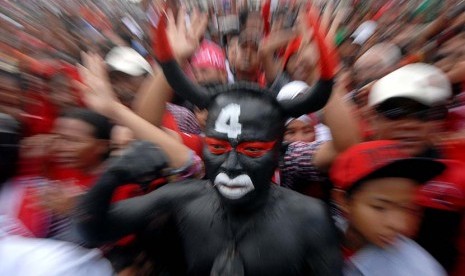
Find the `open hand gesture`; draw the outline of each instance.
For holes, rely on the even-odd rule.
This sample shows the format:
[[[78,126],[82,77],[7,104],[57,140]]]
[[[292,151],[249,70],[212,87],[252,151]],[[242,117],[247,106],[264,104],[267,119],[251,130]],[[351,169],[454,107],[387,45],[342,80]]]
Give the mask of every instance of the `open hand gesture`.
[[[205,14],[200,14],[196,9],[191,18],[191,23],[189,29],[186,25],[185,8],[181,8],[175,21],[172,11],[168,11],[167,15],[168,17],[167,30],[167,36],[175,56],[179,61],[183,61],[191,57],[199,46],[200,41],[206,30],[208,19]]]
[[[82,92],[84,103],[91,109],[103,115],[111,118],[114,107],[119,103],[110,83],[104,62],[101,57],[93,53],[82,53],[83,65],[78,66],[78,71],[84,83],[77,83],[77,85]]]

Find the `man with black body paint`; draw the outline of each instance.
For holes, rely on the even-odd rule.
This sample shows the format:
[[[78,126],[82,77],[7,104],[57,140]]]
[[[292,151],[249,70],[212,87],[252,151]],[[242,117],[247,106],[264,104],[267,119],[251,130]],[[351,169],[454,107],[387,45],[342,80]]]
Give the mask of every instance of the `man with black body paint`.
[[[323,203],[290,190],[271,184],[271,179],[279,159],[279,150],[284,130],[284,122],[287,117],[314,111],[324,106],[330,95],[332,84],[332,73],[327,73],[306,96],[299,100],[278,103],[270,92],[250,84],[237,84],[214,89],[216,96],[211,96],[188,81],[170,54],[167,43],[163,43],[164,30],[158,33],[160,43],[155,52],[168,81],[175,91],[184,91],[194,104],[208,108],[209,113],[206,124],[204,154],[207,180],[188,180],[167,185],[146,195],[110,204],[112,193],[121,184],[152,179],[169,166],[170,159],[166,156],[162,148],[143,142],[137,143],[111,165],[98,182],[82,199],[79,227],[84,237],[91,243],[95,245],[114,240],[131,233],[137,233],[146,238],[147,253],[158,267],[154,274],[173,275],[340,275],[342,264],[341,254],[333,227]],[[157,28],[162,29],[167,22],[162,20]]]
[[[123,201],[110,206],[111,194],[119,185],[138,178],[149,172],[165,166],[166,160],[163,153],[157,148],[140,145],[124,156],[106,172],[94,188],[85,198],[82,206],[86,215],[80,225],[87,239],[96,242],[112,240],[131,233],[145,230],[157,243],[149,244],[163,266],[162,270],[173,274],[206,275],[216,270],[218,276],[240,271],[246,275],[340,275],[340,251],[323,203],[270,183],[271,177],[277,164],[279,147],[283,131],[283,118],[276,102],[271,98],[266,98],[257,91],[244,89],[239,93],[227,93],[218,96],[210,108],[209,117],[207,121],[206,145],[204,152],[208,180],[190,180],[167,185],[147,195]],[[237,104],[240,108],[239,121],[241,134],[231,138],[218,127],[218,116],[230,104]]]

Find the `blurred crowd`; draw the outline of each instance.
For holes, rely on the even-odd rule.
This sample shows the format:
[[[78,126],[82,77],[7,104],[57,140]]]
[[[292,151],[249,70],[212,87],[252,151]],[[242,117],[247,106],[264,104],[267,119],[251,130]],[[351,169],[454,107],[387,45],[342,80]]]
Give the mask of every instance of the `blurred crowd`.
[[[321,110],[286,120],[279,163],[272,179],[274,184],[323,201],[341,234],[341,256],[353,265],[344,269],[345,275],[413,275],[414,265],[429,270],[427,275],[465,275],[465,96],[465,0],[434,0],[206,1],[151,0],[141,1],[22,1],[0,0],[0,191],[0,275],[148,275],[156,274],[143,240],[135,233],[96,245],[85,239],[74,225],[80,210],[80,198],[92,189],[104,172],[138,140],[149,140],[165,151],[171,172],[143,184],[128,182],[113,193],[111,203],[144,195],[183,179],[212,179],[202,160],[207,150],[215,154],[225,153],[224,145],[209,141],[207,119],[209,110],[179,93],[161,64],[165,60],[158,54],[169,44],[177,62],[192,82],[208,88],[229,84],[248,82],[268,91],[280,102],[309,97],[307,92],[328,75],[327,55],[334,64],[334,83],[331,95]],[[400,204],[369,199],[366,193],[384,194],[383,190],[350,189],[360,181],[355,176],[366,161],[346,157],[355,147],[381,140],[396,140],[405,156],[443,161],[446,168],[434,178],[426,176],[428,167],[404,166],[422,177],[411,178],[419,182],[428,182]],[[381,254],[369,245],[382,249],[394,243],[387,233],[405,238],[397,260],[383,256],[363,266],[365,256]],[[163,41],[157,32],[162,16],[167,18],[167,41]],[[400,268],[382,274],[384,257]],[[223,127],[229,136],[234,119],[225,119]],[[318,39],[328,44],[327,53],[322,52]],[[274,123],[265,120],[256,126],[271,127]],[[310,24],[316,24],[321,32],[312,31]],[[371,163],[383,162],[381,155]],[[389,177],[404,177],[393,172]],[[419,255],[414,246],[423,248]]]

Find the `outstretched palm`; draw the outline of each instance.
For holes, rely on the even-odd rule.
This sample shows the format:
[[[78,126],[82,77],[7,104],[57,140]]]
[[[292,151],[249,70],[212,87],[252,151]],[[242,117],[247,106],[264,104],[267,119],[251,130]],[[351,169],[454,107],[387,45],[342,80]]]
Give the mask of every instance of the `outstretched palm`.
[[[108,78],[108,76],[104,62],[101,57],[96,54],[90,53],[83,53],[82,55],[83,65],[78,66],[79,73],[84,83],[77,84],[82,92],[84,103],[91,109],[105,116],[110,117],[113,109],[114,105],[118,103],[118,100],[114,93]]]
[[[196,49],[198,48],[200,39],[204,35],[208,20],[207,16],[205,14],[201,14],[196,11],[193,12],[191,23],[188,29],[186,25],[185,10],[183,7],[178,13],[178,17],[175,21],[172,11],[168,11],[167,36],[175,56],[178,60],[182,61],[187,59],[192,56]]]

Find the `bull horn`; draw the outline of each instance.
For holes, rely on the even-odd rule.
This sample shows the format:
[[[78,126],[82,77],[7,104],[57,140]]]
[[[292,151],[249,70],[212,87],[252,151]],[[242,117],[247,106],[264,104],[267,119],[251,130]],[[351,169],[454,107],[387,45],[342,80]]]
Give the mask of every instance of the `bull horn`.
[[[292,117],[298,117],[301,115],[317,111],[325,106],[331,95],[333,85],[333,81],[337,62],[336,56],[334,52],[332,52],[330,46],[325,41],[324,35],[319,25],[316,17],[310,12],[307,16],[307,22],[309,26],[313,31],[313,36],[319,50],[320,56],[319,64],[320,70],[320,78],[313,88],[309,88],[302,96],[287,100],[281,101],[280,104],[286,114]]]
[[[166,13],[163,12],[157,25],[153,27],[153,33],[154,37],[153,46],[155,56],[160,65],[167,80],[172,89],[181,97],[202,109],[208,107],[211,101],[211,99],[208,90],[193,83],[184,73],[177,62],[175,58],[166,33],[167,21]]]

